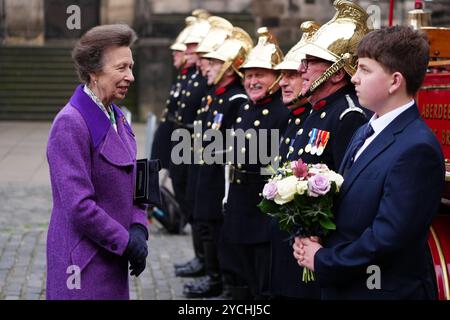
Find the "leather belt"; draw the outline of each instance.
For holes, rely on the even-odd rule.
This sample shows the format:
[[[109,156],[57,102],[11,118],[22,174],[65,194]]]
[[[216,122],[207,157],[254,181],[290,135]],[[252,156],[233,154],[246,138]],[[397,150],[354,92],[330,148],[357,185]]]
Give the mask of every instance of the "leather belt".
[[[191,132],[195,131],[194,130],[194,125],[192,124],[185,124],[180,121],[172,114],[168,113],[166,116],[166,119],[170,122],[174,124],[178,128],[183,128],[187,129]]]
[[[253,172],[242,170],[237,169],[235,166],[231,165],[230,168],[230,173],[229,175],[230,183],[237,184],[262,184],[266,182],[266,177],[262,175],[258,172]]]

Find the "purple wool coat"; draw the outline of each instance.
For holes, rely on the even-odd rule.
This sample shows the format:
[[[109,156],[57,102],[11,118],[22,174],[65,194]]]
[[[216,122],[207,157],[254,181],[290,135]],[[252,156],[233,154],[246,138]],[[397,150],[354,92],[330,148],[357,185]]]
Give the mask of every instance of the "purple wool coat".
[[[118,130],[115,131],[109,120],[96,104],[83,91],[82,84],[76,90],[68,103],[57,115],[51,127],[47,149],[53,199],[53,206],[47,240],[47,299],[129,299],[128,272],[128,261],[123,255],[128,243],[130,224],[137,223],[147,226],[146,207],[133,205],[134,180],[137,148],[133,132],[119,108],[114,106]]]

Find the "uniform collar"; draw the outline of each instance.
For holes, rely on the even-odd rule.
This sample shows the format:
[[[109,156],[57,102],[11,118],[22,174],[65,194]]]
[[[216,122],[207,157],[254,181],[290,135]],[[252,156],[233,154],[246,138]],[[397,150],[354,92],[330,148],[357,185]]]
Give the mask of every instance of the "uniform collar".
[[[266,96],[259,100],[255,103],[253,104],[256,106],[263,106],[269,104],[274,98],[281,97],[281,90],[277,90],[276,92],[268,96]]]
[[[239,83],[238,81],[233,81],[224,86],[225,87],[216,88],[214,92],[215,95],[219,95],[223,94],[231,89]]]
[[[306,112],[310,107],[308,103],[307,105],[299,106],[294,109],[290,110],[291,115],[294,116],[298,117],[299,116]]]
[[[333,93],[321,100],[317,102],[312,106],[313,110],[320,110],[326,106],[332,104],[333,101],[346,94],[350,93],[354,93],[354,87],[351,85],[347,85],[337,91]]]
[[[214,93],[216,94],[214,95],[220,95],[226,92],[227,91],[227,87],[219,87],[221,88],[217,88]]]

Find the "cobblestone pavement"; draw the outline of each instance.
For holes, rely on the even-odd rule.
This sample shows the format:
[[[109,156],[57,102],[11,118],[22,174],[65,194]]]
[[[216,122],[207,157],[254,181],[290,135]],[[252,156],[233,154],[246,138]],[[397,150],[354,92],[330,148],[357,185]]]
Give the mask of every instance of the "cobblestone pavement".
[[[45,157],[45,149],[50,123],[8,122],[0,122],[0,300],[45,299],[46,255],[46,234],[51,208],[51,193],[48,178],[48,169]],[[160,300],[184,299],[181,293],[183,284],[191,279],[175,278],[173,271],[173,263],[185,261],[192,257],[193,253],[189,227],[184,235],[169,235],[156,222],[150,225],[149,255],[146,269],[139,278],[130,278],[130,288],[131,300],[154,299]],[[145,126],[137,124],[134,128],[140,148],[139,153],[142,157],[145,140]]]

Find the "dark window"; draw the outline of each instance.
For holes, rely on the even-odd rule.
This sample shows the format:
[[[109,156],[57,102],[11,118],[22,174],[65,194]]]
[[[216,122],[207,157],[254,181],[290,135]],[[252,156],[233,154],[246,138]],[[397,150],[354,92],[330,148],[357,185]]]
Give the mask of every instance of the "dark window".
[[[315,0],[305,0],[305,4],[315,4]]]

